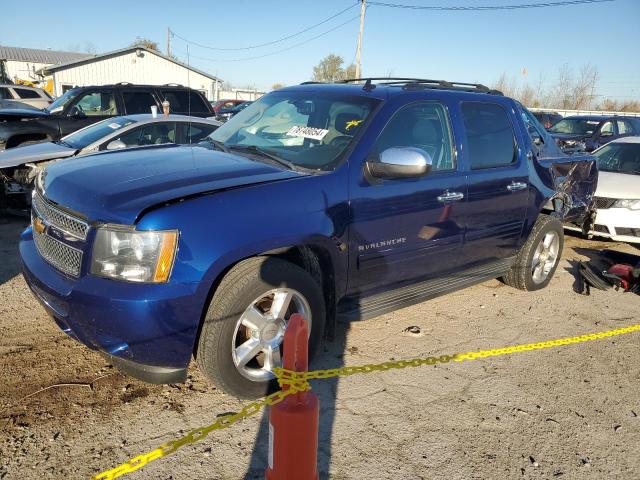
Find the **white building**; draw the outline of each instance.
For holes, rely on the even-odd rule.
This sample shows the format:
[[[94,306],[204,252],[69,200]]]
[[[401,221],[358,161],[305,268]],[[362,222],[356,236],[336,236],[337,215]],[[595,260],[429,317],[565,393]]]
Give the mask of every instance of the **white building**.
[[[0,47],[0,60],[6,60],[5,64],[8,76],[15,82],[19,81],[23,81],[35,83],[42,82],[39,86],[46,87],[46,79],[36,73],[42,69],[53,65],[57,65],[87,58],[90,54],[61,51],[1,46]]]
[[[123,49],[85,58],[73,60],[62,64],[43,68],[40,73],[44,76],[51,76],[53,81],[53,96],[60,96],[67,90],[75,86],[105,85],[123,82],[152,85],[178,84],[202,91],[210,101],[218,98],[217,92],[221,84],[221,80],[210,74],[187,65],[175,59],[166,56],[156,51],[143,47],[132,46]]]

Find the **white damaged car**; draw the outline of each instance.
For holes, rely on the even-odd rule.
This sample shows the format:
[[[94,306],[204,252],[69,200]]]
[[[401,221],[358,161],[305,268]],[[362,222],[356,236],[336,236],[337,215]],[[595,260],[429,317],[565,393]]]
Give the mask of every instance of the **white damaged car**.
[[[590,235],[606,237],[616,241],[635,243],[640,243],[640,136],[621,138],[613,141],[593,152],[597,159],[599,171],[598,184],[595,195],[595,207],[597,211],[594,228],[589,232]]]

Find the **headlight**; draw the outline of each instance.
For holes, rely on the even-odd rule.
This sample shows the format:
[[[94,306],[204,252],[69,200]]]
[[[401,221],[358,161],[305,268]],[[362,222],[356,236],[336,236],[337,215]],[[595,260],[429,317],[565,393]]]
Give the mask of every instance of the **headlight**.
[[[612,208],[624,208],[632,210],[640,210],[640,200],[634,199],[620,199],[615,202],[612,206]]]
[[[111,225],[102,227],[98,228],[94,244],[91,267],[91,273],[95,275],[132,282],[141,282],[162,283],[168,280],[173,264],[176,251],[178,231],[136,231],[128,228]]]

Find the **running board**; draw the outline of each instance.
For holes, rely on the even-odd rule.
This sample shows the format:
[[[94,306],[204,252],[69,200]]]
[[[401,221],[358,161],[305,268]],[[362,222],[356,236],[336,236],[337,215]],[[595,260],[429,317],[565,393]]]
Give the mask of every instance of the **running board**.
[[[348,297],[338,305],[338,318],[342,321],[365,320],[446,294],[492,279],[505,275],[511,267],[515,259],[511,258],[496,261],[458,273],[454,273],[398,288],[366,297]]]

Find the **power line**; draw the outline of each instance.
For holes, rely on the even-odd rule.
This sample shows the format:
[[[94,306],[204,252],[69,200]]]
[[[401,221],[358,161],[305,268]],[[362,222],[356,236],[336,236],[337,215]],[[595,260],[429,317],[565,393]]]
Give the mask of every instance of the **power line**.
[[[342,23],[322,33],[308,39],[304,41],[283,49],[269,53],[261,55],[250,57],[231,59],[215,59],[191,55],[191,58],[196,59],[213,62],[237,62],[258,59],[278,54],[299,47],[328,34],[347,24],[352,22],[361,16],[357,15]]]
[[[367,2],[371,5],[385,7],[418,10],[445,11],[479,11],[502,10],[509,10],[554,7],[589,4],[617,1],[615,0],[566,0],[562,1],[548,2],[510,5],[473,6],[435,6],[411,5],[373,1]]]
[[[356,3],[348,7],[319,22],[300,31],[286,36],[279,39],[264,43],[242,47],[227,48],[215,47],[198,43],[187,39],[172,31],[174,36],[190,44],[203,48],[216,51],[238,51],[254,49],[279,43],[303,34],[319,26],[324,24],[348,11],[358,5]]]

